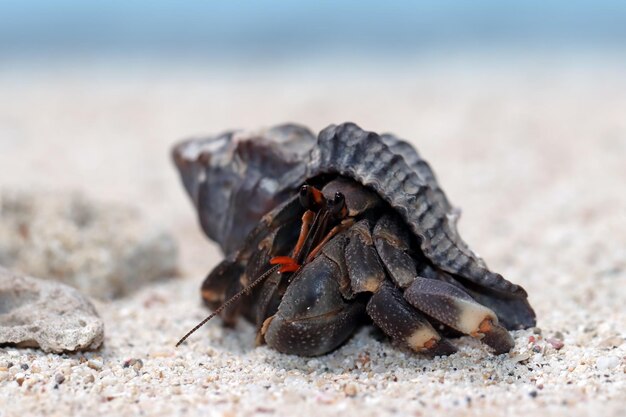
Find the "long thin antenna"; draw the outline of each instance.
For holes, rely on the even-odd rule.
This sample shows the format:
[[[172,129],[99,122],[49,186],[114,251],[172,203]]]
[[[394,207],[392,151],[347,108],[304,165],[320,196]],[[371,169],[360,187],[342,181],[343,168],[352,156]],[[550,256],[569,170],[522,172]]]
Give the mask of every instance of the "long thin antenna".
[[[212,313],[198,324],[180,339],[175,346],[177,347],[182,344],[185,340],[210,320],[217,315],[243,295],[248,292],[257,285],[274,272],[280,267],[280,265],[276,265],[260,276],[258,277],[251,283],[236,294],[226,301],[218,308]]]

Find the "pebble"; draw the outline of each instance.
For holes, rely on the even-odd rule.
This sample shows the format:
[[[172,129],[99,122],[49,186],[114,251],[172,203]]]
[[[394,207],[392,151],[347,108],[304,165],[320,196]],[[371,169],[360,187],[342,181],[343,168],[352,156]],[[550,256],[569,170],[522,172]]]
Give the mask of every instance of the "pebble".
[[[603,371],[612,369],[618,366],[620,361],[618,357],[614,356],[602,356],[604,357],[599,357],[596,362],[596,365],[597,369]]]
[[[88,359],[87,366],[90,368],[96,370],[101,370],[103,366],[103,362],[101,360],[95,359],[90,359],[89,361]]]
[[[605,339],[601,341],[598,345],[599,347],[608,348],[614,348],[618,347],[622,345],[625,339],[619,336],[614,336]]]
[[[139,359],[132,358],[125,361],[123,367],[127,368],[131,367],[137,371],[139,371],[143,366],[143,360]]]
[[[517,362],[522,363],[530,359],[531,355],[532,356],[530,352],[529,351],[525,351],[525,352],[520,353],[512,357],[511,359],[513,362]]]
[[[20,275],[0,267],[0,300],[11,300],[0,311],[0,344],[14,344],[19,346],[38,347],[46,352],[60,353],[65,351],[88,350],[97,349],[103,342],[104,325],[91,302],[77,290],[61,283]],[[23,370],[29,369],[29,365],[24,363],[19,366]]]
[[[16,373],[14,377],[15,381],[21,386],[23,383],[25,379],[25,374],[21,372],[17,373]]]
[[[562,349],[564,346],[564,342],[561,340],[557,338],[549,338],[546,340],[554,349],[558,350]]]
[[[65,378],[63,374],[56,374],[54,378],[55,378],[55,382],[60,385],[61,384],[65,381]]]
[[[354,384],[346,384],[344,388],[344,393],[349,397],[354,397],[356,396],[358,391],[356,385]]]

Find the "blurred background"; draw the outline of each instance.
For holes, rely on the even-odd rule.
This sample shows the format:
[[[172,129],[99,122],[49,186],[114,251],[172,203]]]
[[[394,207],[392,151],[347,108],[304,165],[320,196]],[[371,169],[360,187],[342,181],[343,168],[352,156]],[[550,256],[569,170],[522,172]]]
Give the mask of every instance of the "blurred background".
[[[390,131],[410,139],[433,165],[452,200],[466,209],[460,229],[485,252],[502,250],[481,240],[482,233],[505,235],[513,225],[507,217],[494,224],[485,214],[510,213],[522,204],[560,196],[602,193],[589,207],[596,207],[624,177],[626,93],[626,3],[617,1],[529,1],[513,3],[494,1],[403,1],[283,2],[275,0],[244,2],[109,1],[105,2],[2,0],[0,6],[0,187],[31,189],[78,189],[96,198],[138,204],[145,213],[203,248],[204,243],[169,158],[169,148],[179,139],[237,128],[252,129],[289,121],[302,123],[317,131],[329,124],[350,120],[369,130]]]

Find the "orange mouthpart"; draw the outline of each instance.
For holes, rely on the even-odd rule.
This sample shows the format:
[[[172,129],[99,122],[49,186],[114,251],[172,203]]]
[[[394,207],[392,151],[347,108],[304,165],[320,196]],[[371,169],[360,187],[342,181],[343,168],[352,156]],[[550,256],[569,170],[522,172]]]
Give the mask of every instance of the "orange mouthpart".
[[[269,263],[273,265],[281,265],[279,272],[281,273],[290,272],[294,272],[298,270],[300,266],[294,258],[287,256],[277,256],[270,259]]]

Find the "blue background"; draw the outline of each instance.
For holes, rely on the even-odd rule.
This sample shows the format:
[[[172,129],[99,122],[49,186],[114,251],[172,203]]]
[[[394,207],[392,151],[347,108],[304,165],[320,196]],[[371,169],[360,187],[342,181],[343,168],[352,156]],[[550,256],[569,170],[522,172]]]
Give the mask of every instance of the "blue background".
[[[89,58],[107,59],[129,57],[165,61],[175,59],[204,60],[210,62],[252,61],[256,63],[326,57],[385,58],[445,54],[478,49],[491,49],[503,52],[556,51],[624,51],[626,43],[626,2],[612,1],[537,1],[511,2],[489,1],[424,1],[420,2],[328,1],[304,2],[270,0],[246,2],[203,2],[110,0],[102,2],[80,1],[13,1],[0,1],[0,59],[42,59],[61,60]]]

